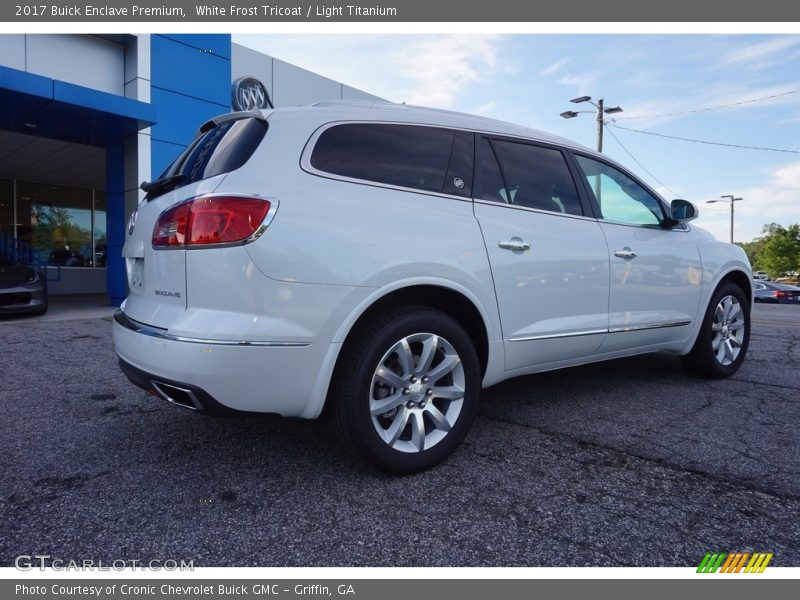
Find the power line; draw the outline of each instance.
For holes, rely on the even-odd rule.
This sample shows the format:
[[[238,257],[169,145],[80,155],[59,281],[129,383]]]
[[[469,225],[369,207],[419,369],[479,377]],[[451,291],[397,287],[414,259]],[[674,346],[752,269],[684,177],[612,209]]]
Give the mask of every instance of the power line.
[[[612,119],[612,125],[616,128],[624,130],[653,136],[682,141],[718,146],[774,152],[796,154],[800,154],[800,151],[796,150],[781,149],[768,147],[762,147],[734,144],[725,143],[674,136],[620,126],[616,124],[616,120]]]
[[[678,116],[688,114],[699,113],[728,108],[749,104],[800,93],[800,89],[799,89],[747,100],[714,106],[675,112],[658,114],[642,115],[619,117],[619,119],[631,120],[638,119],[651,119],[665,117]]]
[[[676,197],[680,197],[680,195],[666,185],[640,162],[622,143],[610,128],[604,123],[604,125],[609,134],[613,137],[619,146],[625,151],[628,156],[657,182],[663,187],[672,193]]]
[[[636,158],[610,129],[604,124],[608,132],[614,139],[621,148],[625,151],[628,156],[657,182],[662,186],[669,191],[676,197],[680,197],[682,196],[670,188],[659,179],[650,171]],[[726,208],[717,208],[703,207],[704,211],[727,213],[730,211]]]

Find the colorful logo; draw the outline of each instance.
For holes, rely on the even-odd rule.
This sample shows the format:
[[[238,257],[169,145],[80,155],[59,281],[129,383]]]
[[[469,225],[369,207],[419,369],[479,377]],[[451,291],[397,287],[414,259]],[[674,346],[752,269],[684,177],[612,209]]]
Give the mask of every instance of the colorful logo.
[[[697,573],[737,573],[741,572],[746,573],[763,573],[773,557],[773,553],[750,553],[746,552],[726,553],[714,553],[708,552],[705,555],[697,569]]]

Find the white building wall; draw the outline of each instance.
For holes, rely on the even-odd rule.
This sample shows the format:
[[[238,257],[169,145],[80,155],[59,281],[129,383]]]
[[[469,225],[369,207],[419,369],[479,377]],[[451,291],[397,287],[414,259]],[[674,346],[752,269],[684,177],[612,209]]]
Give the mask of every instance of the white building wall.
[[[25,39],[27,36],[20,34],[13,34],[5,35],[0,35],[0,65],[23,71],[25,70]]]
[[[297,106],[306,105],[325,100],[351,99],[372,100],[382,100],[382,98],[336,81],[241,45],[233,43],[232,48],[232,56],[231,67],[233,80],[246,76],[252,76],[260,80],[266,87],[276,107]]]
[[[118,95],[124,95],[124,72],[125,50],[123,45],[103,38],[91,35],[55,34],[0,35],[0,65]]]
[[[152,180],[151,165],[151,129],[148,127],[125,139],[125,221],[144,198],[144,192],[139,188],[140,182]],[[124,95],[128,98],[149,103],[151,99],[151,67],[150,34],[140,34],[130,40],[126,46],[124,66]]]

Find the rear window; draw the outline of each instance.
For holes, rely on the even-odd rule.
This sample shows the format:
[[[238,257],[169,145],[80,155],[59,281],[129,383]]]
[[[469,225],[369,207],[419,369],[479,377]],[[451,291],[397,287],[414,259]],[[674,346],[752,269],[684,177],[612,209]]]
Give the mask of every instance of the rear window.
[[[148,195],[148,199],[176,188],[218,175],[230,172],[239,168],[247,162],[263,139],[267,131],[267,121],[254,118],[244,118],[224,122],[197,137],[170,165],[157,180],[175,179],[175,185],[160,186]]]
[[[453,168],[471,172],[460,173],[448,172],[457,132],[448,129],[413,125],[373,124],[343,124],[331,127],[323,132],[318,139],[311,156],[311,165],[317,170],[346,177],[433,192],[468,194],[472,179],[471,164],[465,161],[453,161]],[[464,140],[459,136],[455,154],[471,156],[471,134],[465,134]]]

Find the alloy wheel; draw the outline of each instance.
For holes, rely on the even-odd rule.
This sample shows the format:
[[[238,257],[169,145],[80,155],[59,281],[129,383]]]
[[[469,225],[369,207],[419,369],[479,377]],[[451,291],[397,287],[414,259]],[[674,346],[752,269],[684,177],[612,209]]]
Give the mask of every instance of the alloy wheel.
[[[732,295],[726,295],[720,301],[715,310],[712,323],[712,350],[717,361],[724,366],[732,364],[740,354],[745,338],[745,316],[741,305],[737,298]]]
[[[369,409],[373,426],[381,439],[390,447],[400,452],[415,453],[429,449],[443,440],[454,426],[461,412],[464,402],[466,380],[462,361],[452,345],[443,337],[430,333],[417,333],[405,337],[394,344],[383,356],[376,367],[371,381]]]

